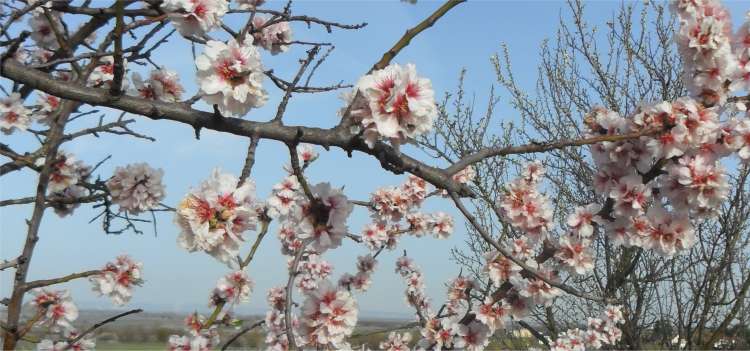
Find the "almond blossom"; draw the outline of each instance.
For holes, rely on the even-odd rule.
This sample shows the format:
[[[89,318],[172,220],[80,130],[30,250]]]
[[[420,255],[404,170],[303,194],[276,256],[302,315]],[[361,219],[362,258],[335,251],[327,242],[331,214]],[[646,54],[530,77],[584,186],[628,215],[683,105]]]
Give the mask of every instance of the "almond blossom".
[[[67,290],[59,291],[51,291],[43,288],[32,290],[34,298],[29,302],[31,306],[35,306],[41,317],[37,323],[41,325],[48,325],[54,330],[65,329],[65,330],[74,328],[71,323],[78,318],[78,308],[73,302]]]
[[[674,3],[673,7],[679,18],[680,24],[680,29],[675,38],[683,58],[685,66],[683,78],[692,94],[700,98],[705,104],[712,105],[725,102],[726,98],[725,82],[740,74],[735,68],[738,67],[737,58],[733,55],[731,47],[731,25],[728,11],[717,1],[701,1],[697,2],[679,1]]]
[[[87,188],[77,185],[72,185],[60,191],[49,194],[53,197],[63,200],[61,201],[52,203],[51,206],[56,214],[60,217],[65,217],[74,213],[74,210],[80,206],[80,202],[72,201],[87,196],[88,196],[90,192]]]
[[[588,318],[586,330],[581,330],[577,328],[568,330],[561,333],[558,336],[551,344],[550,349],[554,351],[585,350],[588,349],[599,349],[606,345],[615,345],[621,338],[622,332],[616,325],[623,322],[622,313],[619,306],[608,305],[598,318]]]
[[[437,108],[431,83],[429,79],[417,77],[416,68],[413,64],[404,65],[392,64],[383,69],[375,71],[361,78],[355,87],[367,101],[365,106],[354,106],[350,112],[364,132],[365,141],[371,148],[379,138],[387,138],[397,145],[401,144],[430,130],[437,112]],[[347,104],[356,103],[353,99],[355,94],[346,96]]]
[[[131,299],[133,286],[139,286],[143,283],[142,272],[142,263],[134,261],[127,255],[122,255],[117,257],[115,261],[107,263],[100,274],[88,278],[93,285],[93,290],[100,295],[106,295],[110,297],[115,305],[124,305]]]
[[[436,319],[438,318],[429,318],[421,330],[422,338],[419,342],[419,347],[426,349],[434,347],[435,350],[450,349],[454,347],[454,343],[456,340],[456,335],[458,332],[459,325],[449,318]]]
[[[105,56],[100,58],[98,64],[87,78],[87,84],[94,87],[103,87],[108,88],[114,78],[114,56]],[[127,87],[127,80],[123,78],[122,85],[123,90]],[[126,69],[127,65],[127,60],[123,59],[123,69]]]
[[[210,299],[210,305],[214,306],[221,302],[232,304],[232,305],[248,301],[254,285],[245,272],[241,271],[235,271],[224,276],[219,279]]]
[[[519,275],[522,268],[516,264],[514,262],[497,251],[492,251],[485,254],[486,263],[483,270],[488,273],[489,278],[495,287],[499,288],[504,283]]]
[[[168,340],[167,350],[172,351],[204,351],[209,349],[209,341],[204,337],[199,335],[197,336],[189,336],[171,335]]]
[[[335,248],[341,245],[342,240],[348,232],[348,228],[346,222],[353,208],[344,194],[341,189],[334,188],[328,183],[320,183],[311,188],[314,201],[304,203],[300,208],[298,216],[302,220],[298,222],[297,236],[303,240],[307,239],[312,241],[310,244],[310,248],[320,253],[322,253],[329,249]]]
[[[467,325],[463,324],[459,325],[457,332],[457,336],[454,342],[454,346],[457,348],[472,351],[483,350],[489,343],[489,337],[491,332],[486,325],[478,321],[473,321]]]
[[[196,36],[201,37],[212,30],[220,27],[221,23],[221,18],[228,10],[228,1],[220,0],[165,0],[161,6],[168,13],[168,17],[180,34],[186,37]]]
[[[146,82],[141,78],[140,74],[136,72],[132,74],[133,88],[134,94],[144,99],[157,100],[169,102],[176,102],[180,100],[184,90],[179,81],[179,77],[176,72],[161,67],[160,69],[152,70]]]
[[[313,145],[309,144],[301,144],[297,146],[297,156],[299,160],[304,164],[302,165],[308,165],[312,162],[316,160],[319,156]]]
[[[528,163],[523,170],[522,177],[515,180],[506,186],[505,192],[498,200],[498,206],[505,220],[509,221],[511,225],[526,233],[528,237],[534,240],[540,240],[544,238],[551,225],[552,219],[552,209],[546,196],[538,192],[537,188],[540,178],[544,171],[540,163]]]
[[[31,29],[31,38],[39,48],[51,50],[57,50],[60,46],[56,33],[64,33],[65,31],[61,22],[60,14],[55,11],[47,11],[52,22],[45,15],[43,11],[34,11],[28,22],[28,24]]]
[[[409,344],[412,338],[411,333],[407,333],[389,332],[387,339],[379,344],[379,349],[387,351],[409,351],[410,349]]]
[[[119,206],[121,211],[125,211],[136,215],[142,212],[156,208],[166,195],[163,183],[162,185],[163,170],[151,168],[147,163],[136,163],[121,167],[117,167],[114,172],[114,175],[108,180],[106,184],[112,197],[112,201]]]
[[[548,306],[551,305],[553,299],[563,294],[562,291],[535,276],[534,277],[524,278],[520,276],[514,276],[509,280],[518,291],[520,296],[529,300],[536,304]],[[525,264],[535,270],[535,275],[542,276],[548,280],[553,281],[560,281],[557,272],[545,265],[541,265],[533,260],[528,260]]]
[[[42,93],[37,94],[38,100],[37,101],[38,108],[34,112],[34,118],[38,121],[45,124],[50,125],[52,121],[51,119],[54,115],[53,113],[59,108],[62,100],[56,96]]]
[[[416,309],[418,315],[429,314],[430,310],[430,299],[426,294],[424,280],[420,268],[415,265],[411,259],[406,256],[400,256],[396,263],[396,272],[400,274],[404,279],[407,285],[407,288],[405,292],[407,303]]]
[[[649,220],[650,226],[648,230],[648,238],[644,246],[647,248],[652,249],[664,256],[671,257],[678,251],[689,249],[696,241],[694,231],[689,219],[685,214],[667,212],[662,206],[655,205],[649,209],[647,215]]]
[[[482,303],[475,306],[473,311],[476,316],[476,319],[486,325],[492,333],[496,330],[504,328],[506,322],[508,322],[510,317],[509,308],[503,301],[494,302],[491,297],[487,297]]]
[[[452,180],[461,184],[465,184],[473,180],[476,176],[476,172],[473,167],[474,166],[469,165],[453,175]]]
[[[681,157],[678,163],[670,165],[666,167],[670,179],[680,185],[678,188],[666,187],[665,194],[671,198],[673,206],[678,209],[690,209],[699,213],[712,212],[727,198],[729,191],[729,186],[724,168],[717,162],[703,155],[698,155],[691,157]]]
[[[49,192],[52,193],[62,192],[67,188],[77,184],[88,176],[90,171],[90,167],[86,165],[81,161],[76,159],[75,156],[62,150],[58,150],[56,161],[52,165],[52,170],[48,187]]]
[[[362,292],[367,291],[371,283],[371,277],[377,264],[377,262],[371,254],[364,256],[358,256],[357,261],[357,273],[353,275],[348,273],[343,274],[339,279],[338,284],[341,288],[352,289]]]
[[[197,76],[203,99],[208,103],[217,106],[222,115],[237,117],[245,116],[251,108],[257,108],[263,106],[268,98],[267,92],[263,89],[262,84],[264,73],[258,50],[252,45],[253,41],[252,36],[247,36],[244,42],[238,42],[233,38],[226,43],[212,40],[208,41],[205,47],[204,53],[196,58]]]
[[[591,204],[584,207],[579,207],[575,209],[574,213],[568,216],[566,224],[578,235],[585,238],[590,237],[593,233],[594,228],[593,223],[602,223],[603,219],[597,214],[601,210],[601,206],[597,204]]]
[[[285,314],[286,296],[284,287],[276,287],[269,290],[267,296],[267,300],[271,308],[266,314],[264,327],[267,331],[265,341],[268,350],[285,351],[289,349],[289,342],[287,338],[285,318]],[[300,325],[293,313],[289,313],[292,317],[291,325],[293,334],[297,345],[304,345],[306,341],[297,332]]]
[[[320,346],[339,347],[343,345],[345,337],[351,335],[356,324],[358,315],[357,303],[348,291],[338,289],[328,281],[324,280],[319,285],[317,290],[306,295],[302,308],[302,317],[300,323],[300,327],[308,342],[313,347]]]
[[[575,273],[581,275],[586,273],[593,269],[594,265],[594,258],[590,248],[590,244],[587,239],[577,238],[571,235],[565,235],[560,237],[558,250],[555,255],[556,258],[568,268]]]
[[[253,19],[253,25],[255,29],[254,38],[254,44],[262,47],[274,55],[288,50],[289,44],[292,40],[292,31],[289,22],[281,21],[270,24],[267,23],[273,18],[268,18],[257,14]]]
[[[30,110],[23,106],[23,101],[19,93],[12,93],[8,97],[0,99],[0,131],[7,135],[11,134],[16,130],[24,131],[27,130],[31,123],[31,110]]]
[[[453,218],[449,215],[442,212],[438,212],[433,215],[430,220],[430,225],[432,233],[438,238],[444,239],[448,237],[452,233],[453,229]]]
[[[324,260],[318,254],[308,254],[303,262],[298,265],[299,276],[297,283],[297,287],[303,291],[312,291],[317,289],[320,282],[326,279],[331,274],[333,267],[330,263]]]
[[[49,339],[43,339],[37,344],[36,351],[63,351],[67,350],[82,351],[91,351],[95,350],[96,344],[94,338],[89,335],[85,336],[71,345],[65,340],[70,340],[75,338],[80,334],[74,330],[65,330],[63,334],[64,340],[58,341],[53,341]]]
[[[371,250],[375,251],[383,247],[388,240],[388,235],[384,224],[371,223],[366,226],[362,231],[362,235],[361,235],[363,243]]]
[[[254,183],[249,180],[240,185],[238,179],[231,174],[223,173],[217,168],[198,188],[191,191],[181,202],[176,212],[175,221],[181,228],[181,232],[178,238],[178,242],[182,247],[191,252],[200,250],[205,252],[231,267],[235,264],[240,242],[244,241],[243,233],[250,229],[255,229],[257,220],[257,203],[254,195],[255,187]]]

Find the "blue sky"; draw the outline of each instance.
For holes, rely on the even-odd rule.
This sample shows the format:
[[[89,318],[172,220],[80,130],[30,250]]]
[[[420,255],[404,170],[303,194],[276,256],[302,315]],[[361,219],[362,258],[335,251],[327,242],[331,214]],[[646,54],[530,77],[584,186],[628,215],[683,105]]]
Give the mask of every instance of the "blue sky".
[[[143,225],[145,234],[104,235],[99,221],[88,223],[96,212],[86,205],[79,208],[74,216],[60,219],[50,211],[45,216],[30,273],[30,279],[49,278],[99,267],[119,254],[126,253],[143,262],[146,282],[127,307],[144,307],[151,310],[181,312],[206,309],[208,295],[218,278],[229,271],[224,265],[203,253],[189,253],[177,246],[178,228],[172,223],[172,214],[158,214],[158,236],[154,236],[150,225]],[[466,87],[469,94],[476,94],[477,108],[481,112],[495,77],[489,60],[503,42],[509,46],[517,80],[525,87],[532,88],[535,83],[539,44],[555,35],[560,14],[567,18],[567,6],[561,2],[527,2],[471,1],[457,7],[418,38],[396,58],[395,63],[416,63],[419,74],[431,79],[437,96],[454,89],[460,69],[467,68]],[[244,161],[247,139],[204,130],[197,141],[191,127],[134,116],[136,130],[157,138],[155,143],[124,137],[82,138],[62,146],[91,165],[111,154],[112,158],[101,167],[98,174],[107,177],[116,166],[143,161],[164,169],[168,195],[165,202],[174,206],[191,187],[200,183],[216,167],[238,174]],[[357,31],[334,30],[331,35],[319,28],[294,25],[294,39],[299,40],[333,42],[337,48],[316,75],[315,84],[324,85],[341,81],[354,83],[406,30],[430,14],[441,2],[420,0],[417,5],[382,1],[298,1],[294,2],[294,12],[346,23],[369,22],[368,27]],[[466,235],[463,223],[447,200],[437,199],[428,201],[425,211],[449,211],[457,220],[455,233],[449,240],[404,238],[398,251],[382,253],[370,291],[356,296],[365,316],[405,317],[412,314],[403,298],[404,284],[393,271],[395,261],[404,248],[424,270],[429,293],[436,304],[444,299],[446,281],[459,273],[459,267],[450,260],[449,249],[462,246]],[[320,148],[321,158],[306,172],[312,183],[327,181],[338,187],[344,186],[350,198],[363,200],[377,187],[400,184],[405,178],[380,170],[377,160],[357,154],[350,159],[339,149],[326,152]],[[257,285],[250,302],[237,308],[239,313],[258,313],[266,309],[265,295],[267,290],[286,281],[285,257],[280,255],[274,225],[248,271]],[[337,93],[294,96],[287,110],[285,123],[329,127],[339,122],[335,112],[342,106]],[[280,180],[288,155],[284,145],[264,140],[258,148],[252,178],[256,181],[259,197],[266,197],[272,185]],[[31,206],[0,207],[0,257],[7,259],[17,256],[25,236],[25,220],[31,213]],[[197,91],[189,45],[176,36],[155,55],[157,62],[179,72],[189,97]],[[23,171],[0,178],[0,198],[5,199],[30,195],[36,185],[34,173]],[[347,240],[342,247],[324,256],[335,265],[333,278],[355,270],[355,257],[368,251],[362,246]],[[263,51],[264,65],[283,77],[292,77],[305,48],[297,48],[276,57]],[[86,280],[65,285],[82,308],[110,308],[109,300],[95,296]],[[615,11],[620,2],[593,2],[588,5],[587,20],[601,26]],[[273,115],[282,94],[266,79],[271,98],[265,107],[250,112],[245,118],[252,120],[268,120]],[[14,135],[2,137],[3,142],[25,151],[36,147],[32,138]],[[349,219],[350,231],[357,234],[368,221],[367,212],[359,207]],[[507,94],[503,95],[496,115],[506,120],[514,120],[516,115],[508,106]],[[12,270],[0,273],[0,298],[9,295]],[[729,2],[734,18],[742,18],[744,4]],[[82,119],[67,127],[71,132],[96,122]],[[411,154],[427,159],[425,155],[417,150],[407,149]],[[271,1],[269,7],[280,8],[284,3]],[[132,71],[146,72],[143,67],[130,65]],[[241,19],[235,16],[228,23],[238,24]]]

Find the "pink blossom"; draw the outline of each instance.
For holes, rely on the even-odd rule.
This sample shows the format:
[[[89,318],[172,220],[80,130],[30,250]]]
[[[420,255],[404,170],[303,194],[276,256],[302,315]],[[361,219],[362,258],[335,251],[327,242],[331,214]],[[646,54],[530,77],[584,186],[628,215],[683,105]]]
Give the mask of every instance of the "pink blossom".
[[[235,271],[224,276],[219,279],[210,299],[210,305],[214,306],[221,302],[226,302],[230,304],[236,304],[248,301],[254,285],[245,272],[241,271]]]
[[[222,115],[237,117],[241,117],[249,112],[253,108],[261,107],[267,102],[268,95],[262,84],[264,75],[259,52],[252,44],[252,37],[247,37],[244,42],[238,42],[233,38],[226,43],[212,40],[208,41],[205,47],[204,53],[197,57],[195,61],[198,72],[198,80],[203,99],[209,104],[217,106]],[[200,0],[205,1],[227,3],[222,0]]]
[[[288,50],[289,45],[292,41],[292,30],[289,22],[281,21],[268,25],[267,24],[270,19],[257,14],[253,19],[253,25],[256,32],[253,35],[255,39],[254,44],[262,47],[274,55]]]
[[[112,201],[119,206],[121,211],[125,211],[136,215],[142,212],[156,208],[166,195],[164,187],[162,183],[163,171],[160,169],[154,169],[145,163],[136,163],[122,167],[117,167],[114,172],[113,176],[106,183],[112,197]]]
[[[351,335],[356,324],[358,315],[357,304],[349,292],[345,290],[339,290],[327,280],[321,282],[317,290],[312,292],[307,295],[302,307],[301,329],[310,346],[328,346],[337,347],[343,343],[345,337]]]
[[[109,262],[105,265],[100,274],[88,278],[93,285],[93,290],[100,295],[106,295],[110,297],[115,305],[124,305],[132,298],[132,291],[135,286],[139,286],[143,284],[142,271],[142,263],[134,261],[127,255],[122,255],[117,257],[114,262]]]
[[[364,106],[357,108],[358,112],[354,116],[365,133],[366,142],[372,147],[378,138],[387,138],[398,145],[409,139],[423,134],[432,128],[433,120],[437,113],[437,108],[434,98],[434,93],[429,79],[417,77],[415,65],[411,64],[403,66],[392,64],[385,68],[374,72],[361,78],[356,87],[368,103]]]
[[[181,202],[176,212],[175,221],[182,230],[178,238],[178,243],[189,252],[203,251],[231,267],[235,264],[240,242],[244,241],[243,232],[255,228],[257,220],[256,200],[254,195],[255,187],[252,181],[248,180],[239,186],[239,180],[230,174],[224,173],[217,169],[212,172],[210,177],[201,184],[199,188],[192,190]]]
[[[29,303],[37,309],[43,317],[36,323],[49,325],[54,330],[58,330],[62,328],[66,330],[74,328],[71,323],[78,318],[78,309],[72,300],[69,294],[66,290],[62,291],[52,291],[41,288],[32,291],[34,297]]]
[[[27,130],[31,123],[31,111],[24,106],[20,94],[16,93],[12,93],[8,97],[0,99],[0,131],[7,135],[11,134],[16,130],[24,131]]]
[[[379,344],[379,349],[389,351],[409,351],[410,349],[409,344],[412,338],[411,333],[406,333],[390,332],[386,340]]]
[[[169,18],[179,32],[184,36],[189,37],[194,36],[201,37],[208,32],[221,26],[221,18],[228,10],[227,1],[221,0],[165,0],[161,7],[169,14]]]
[[[142,98],[152,100],[157,100],[169,102],[176,102],[180,100],[184,90],[179,81],[179,77],[176,72],[163,68],[152,70],[148,78],[145,82],[138,73],[133,73],[132,76],[134,94]]]

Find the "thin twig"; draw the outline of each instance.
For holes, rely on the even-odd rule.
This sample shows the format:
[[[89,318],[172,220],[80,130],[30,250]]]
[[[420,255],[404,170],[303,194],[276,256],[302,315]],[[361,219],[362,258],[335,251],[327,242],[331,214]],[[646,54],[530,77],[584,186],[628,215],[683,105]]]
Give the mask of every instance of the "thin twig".
[[[224,351],[233,343],[243,335],[248,332],[259,326],[263,325],[265,323],[264,319],[256,322],[249,326],[243,328],[239,331],[236,333],[230,338],[222,345],[221,350]]]
[[[118,319],[132,314],[139,313],[143,311],[142,309],[133,309],[108,318],[95,324],[67,342],[67,346],[63,350],[68,350],[69,349],[84,337],[102,326],[109,323],[113,322]]]

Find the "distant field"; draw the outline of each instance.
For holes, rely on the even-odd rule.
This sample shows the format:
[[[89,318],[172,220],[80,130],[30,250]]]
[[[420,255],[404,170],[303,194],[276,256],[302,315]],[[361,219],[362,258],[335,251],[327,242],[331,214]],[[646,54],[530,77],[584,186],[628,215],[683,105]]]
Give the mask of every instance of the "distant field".
[[[104,326],[96,331],[96,350],[120,350],[124,351],[135,350],[165,350],[169,336],[175,334],[184,335],[184,314],[166,313],[140,313]],[[387,331],[404,325],[410,322],[403,320],[362,320],[350,341],[353,346],[365,345],[370,349],[377,349],[379,345],[388,335]],[[492,339],[489,350],[521,350],[539,346],[534,339],[513,337],[506,333],[498,333]],[[265,334],[261,327],[242,336],[232,345],[234,350],[263,350]],[[82,329],[119,312],[114,311],[81,311],[80,317],[76,324]],[[228,340],[236,331],[230,328],[222,328],[222,341]],[[260,319],[260,316],[237,316],[247,323],[252,323]],[[35,350],[35,345],[24,341],[18,348],[22,350]],[[414,342],[419,339],[419,331],[415,329],[406,329],[401,332],[411,332]],[[44,330],[34,329],[31,334],[37,336],[44,336]],[[0,309],[0,316],[4,313]]]

